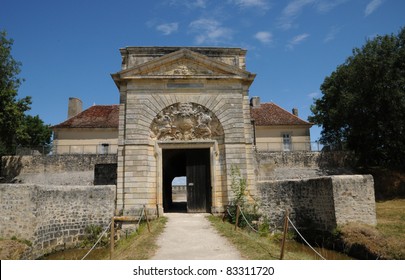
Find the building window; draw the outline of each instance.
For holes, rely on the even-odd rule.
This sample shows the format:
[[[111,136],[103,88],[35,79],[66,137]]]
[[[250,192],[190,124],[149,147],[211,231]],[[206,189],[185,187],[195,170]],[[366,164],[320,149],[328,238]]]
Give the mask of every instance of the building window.
[[[284,133],[282,134],[283,140],[283,151],[290,151],[292,150],[291,135],[290,133]]]
[[[99,154],[108,154],[109,150],[109,144],[107,143],[103,143],[102,145],[101,143],[99,150]]]

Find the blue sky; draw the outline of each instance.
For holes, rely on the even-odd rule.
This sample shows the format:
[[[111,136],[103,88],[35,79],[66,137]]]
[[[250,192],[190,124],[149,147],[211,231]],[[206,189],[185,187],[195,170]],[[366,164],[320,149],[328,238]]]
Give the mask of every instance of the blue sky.
[[[405,0],[257,0],[177,0],[147,1],[124,0],[110,1],[71,0],[67,1],[49,0],[40,1],[2,0],[0,7],[0,30],[6,30],[9,38],[14,39],[13,57],[22,63],[20,76],[26,80],[19,89],[19,96],[32,96],[32,115],[39,115],[48,124],[56,124],[66,120],[68,97],[77,97],[83,100],[84,108],[97,104],[116,104],[120,101],[118,91],[109,74],[120,71],[121,59],[119,49],[128,46],[210,46],[239,47],[247,49],[247,70],[258,75],[251,87],[250,96],[260,96],[263,103],[272,101],[289,111],[294,107],[298,107],[300,117],[307,120],[313,99],[321,97],[320,86],[325,78],[352,53],[353,47],[361,47],[367,39],[378,35],[396,33],[405,25]],[[313,141],[319,137],[320,128],[314,127],[311,131]]]

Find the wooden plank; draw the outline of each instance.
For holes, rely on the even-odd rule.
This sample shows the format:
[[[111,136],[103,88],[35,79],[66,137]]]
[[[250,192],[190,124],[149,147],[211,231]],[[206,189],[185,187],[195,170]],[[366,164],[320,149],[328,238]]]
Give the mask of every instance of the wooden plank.
[[[116,216],[113,218],[115,221],[128,222],[136,222],[140,219],[139,218],[138,216]]]

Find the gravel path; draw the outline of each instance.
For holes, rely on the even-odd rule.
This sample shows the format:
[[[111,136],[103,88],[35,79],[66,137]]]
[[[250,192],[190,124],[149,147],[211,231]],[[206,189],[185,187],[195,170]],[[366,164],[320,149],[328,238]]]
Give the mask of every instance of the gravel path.
[[[160,247],[155,255],[152,259],[157,260],[231,260],[236,260],[241,259],[240,254],[226,238],[219,235],[206,218],[207,214],[167,213],[168,221],[164,231],[160,236],[157,241],[158,246]]]

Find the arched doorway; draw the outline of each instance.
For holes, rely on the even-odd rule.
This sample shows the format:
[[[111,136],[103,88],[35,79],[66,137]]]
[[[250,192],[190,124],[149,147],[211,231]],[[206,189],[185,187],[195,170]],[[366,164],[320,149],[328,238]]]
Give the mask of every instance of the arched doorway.
[[[163,185],[163,206],[165,212],[184,212],[197,213],[202,212],[204,213],[211,212],[211,187],[210,148],[200,148],[198,149],[163,149],[162,155],[163,157]],[[179,177],[184,175],[186,178],[186,199],[185,203],[173,201],[173,193],[172,182],[175,177]]]

